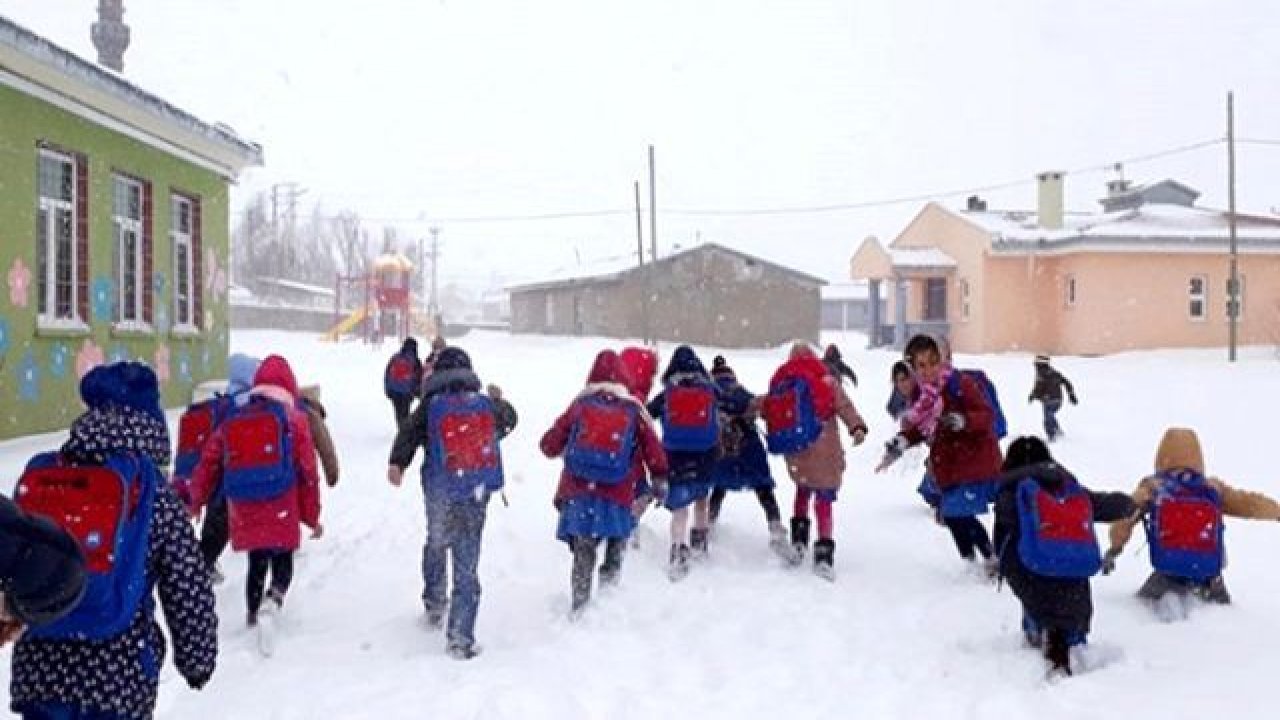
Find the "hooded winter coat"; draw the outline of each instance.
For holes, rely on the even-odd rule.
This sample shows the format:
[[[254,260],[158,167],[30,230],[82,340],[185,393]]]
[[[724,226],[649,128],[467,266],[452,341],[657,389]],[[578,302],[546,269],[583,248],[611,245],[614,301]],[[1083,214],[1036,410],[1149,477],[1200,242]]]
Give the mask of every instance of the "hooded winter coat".
[[[629,510],[634,500],[637,483],[645,477],[646,467],[650,475],[658,477],[667,475],[667,459],[653,424],[644,407],[631,393],[623,381],[624,371],[617,355],[607,350],[598,354],[589,375],[587,384],[570,405],[556,420],[540,441],[540,449],[547,458],[561,457],[567,447],[574,429],[582,417],[586,400],[592,398],[609,403],[619,403],[632,406],[636,416],[636,428],[628,473],[622,482],[611,485],[601,485],[574,475],[566,467],[562,470],[555,497],[557,508],[566,500],[582,496],[597,497]]]
[[[622,380],[629,389],[634,397],[642,403],[647,403],[652,389],[653,380],[658,368],[658,356],[653,350],[643,347],[627,347],[620,352],[618,356],[622,366],[623,374]]]
[[[837,380],[827,371],[826,367],[807,344],[797,343],[791,350],[790,358],[775,374],[775,378],[790,372],[812,378],[817,376],[828,389],[831,399],[831,412],[822,418],[822,431],[815,443],[801,452],[786,455],[785,460],[790,478],[799,486],[817,490],[836,490],[840,488],[846,466],[845,454],[838,423],[842,421],[850,435],[859,430],[865,433],[868,427]],[[815,405],[820,406],[819,395],[824,391],[814,390]]]
[[[911,445],[930,440],[929,463],[939,488],[945,492],[962,485],[989,482],[1001,472],[1002,454],[994,428],[995,414],[978,382],[962,372],[944,366],[939,379],[942,406],[939,418],[951,413],[958,413],[964,417],[964,426],[959,430],[954,430],[940,422],[931,440],[917,427],[908,428],[902,433]]]
[[[327,426],[327,410],[321,402],[319,386],[311,385],[300,388],[300,404],[306,413],[312,439],[324,473],[326,483],[330,487],[335,487],[340,478],[340,467],[335,445]]]
[[[1119,554],[1130,538],[1134,528],[1151,509],[1161,481],[1158,476],[1162,473],[1183,469],[1190,469],[1205,477],[1208,484],[1216,490],[1221,498],[1223,514],[1240,518],[1270,520],[1280,520],[1280,505],[1274,499],[1259,493],[1235,489],[1220,479],[1206,476],[1203,455],[1197,434],[1192,429],[1173,427],[1166,431],[1158,447],[1154,464],[1155,474],[1142,479],[1131,495],[1136,508],[1130,517],[1113,525],[1110,534],[1111,552]]]
[[[1044,629],[1059,629],[1069,633],[1088,633],[1093,613],[1090,580],[1048,577],[1034,573],[1025,566],[1017,548],[1022,529],[1017,504],[1017,489],[1023,480],[1031,479],[1049,491],[1056,491],[1075,479],[1067,470],[1049,459],[1031,465],[1009,469],[998,481],[995,503],[994,543],[999,559],[1000,572],[1022,604],[1026,612]],[[1132,500],[1124,493],[1097,493],[1086,489],[1092,507],[1094,522],[1114,522],[1127,516],[1133,509]]]
[[[233,551],[269,550],[297,550],[301,540],[299,522],[314,530],[318,527],[320,515],[319,481],[316,462],[317,458],[306,412],[297,406],[298,388],[292,369],[283,357],[272,355],[263,361],[255,376],[251,398],[283,405],[292,446],[292,469],[295,474],[294,482],[278,497],[262,500],[244,501],[228,500],[230,536]],[[192,507],[198,511],[208,502],[214,488],[221,484],[227,448],[224,422],[207,442],[191,480]]]
[[[384,393],[389,400],[400,396],[417,397],[425,375],[424,365],[419,356],[417,341],[412,338],[406,338],[403,343],[401,349],[389,359],[384,371]],[[410,385],[410,389],[407,393],[397,394],[392,392],[389,385],[390,373],[392,365],[399,356],[408,359],[412,364],[414,369]]]
[[[719,408],[725,423],[722,433],[722,455],[716,463],[713,473],[713,480],[717,488],[732,490],[774,487],[765,446],[757,427],[758,399],[737,381],[736,374],[719,356],[713,366],[712,374],[719,391]]]
[[[674,351],[672,359],[662,376],[664,389],[648,403],[647,408],[652,418],[661,419],[665,412],[665,399],[668,389],[682,383],[700,381],[708,383],[714,390],[715,386],[701,361],[690,346],[680,346]],[[666,451],[670,483],[690,482],[709,483],[712,470],[719,455],[719,447],[714,447],[705,451]]]
[[[203,686],[214,672],[217,654],[217,620],[214,595],[187,512],[169,484],[157,482],[151,528],[146,543],[145,581],[149,590],[127,630],[114,637],[98,641],[44,638],[28,634],[19,639],[12,654],[11,707],[18,711],[30,703],[61,703],[93,712],[132,718],[149,718],[153,713],[166,652],[165,636],[157,623],[150,589],[156,589],[174,648],[174,663],[179,673],[193,686]],[[93,369],[81,380],[81,396],[89,410],[72,424],[70,436],[62,448],[63,455],[78,463],[100,463],[114,454],[133,453],[160,468],[168,465],[170,453],[168,434],[158,403],[159,392],[154,372],[139,363],[118,363]]]

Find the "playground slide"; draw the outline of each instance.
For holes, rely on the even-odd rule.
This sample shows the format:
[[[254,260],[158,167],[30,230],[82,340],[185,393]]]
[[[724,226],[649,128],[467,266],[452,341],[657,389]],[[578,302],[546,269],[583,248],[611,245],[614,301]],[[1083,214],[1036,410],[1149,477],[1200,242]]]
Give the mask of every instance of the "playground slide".
[[[340,322],[323,335],[322,339],[329,342],[337,341],[343,335],[349,332],[369,315],[370,310],[370,306],[364,306],[354,311]]]

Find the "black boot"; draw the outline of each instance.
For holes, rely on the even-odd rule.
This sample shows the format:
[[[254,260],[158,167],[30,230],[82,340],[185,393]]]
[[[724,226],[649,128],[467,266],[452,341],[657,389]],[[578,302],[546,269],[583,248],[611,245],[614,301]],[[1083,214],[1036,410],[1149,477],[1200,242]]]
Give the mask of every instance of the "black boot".
[[[1045,656],[1050,665],[1050,673],[1062,673],[1067,676],[1071,676],[1069,645],[1067,641],[1066,633],[1056,628],[1050,628],[1047,634],[1047,641],[1045,647]]]
[[[690,547],[693,559],[698,560],[706,559],[709,551],[709,530],[693,528],[690,532]]]
[[[814,570],[816,574],[829,580],[834,580],[834,540],[829,538],[822,538],[815,543],[814,550]]]
[[[601,587],[609,587],[617,585],[619,579],[625,543],[623,539],[612,538],[606,541],[604,560],[599,569],[599,583]]]
[[[792,562],[797,565],[803,560],[808,548],[810,536],[810,520],[806,518],[793,517],[791,520],[791,528]]]

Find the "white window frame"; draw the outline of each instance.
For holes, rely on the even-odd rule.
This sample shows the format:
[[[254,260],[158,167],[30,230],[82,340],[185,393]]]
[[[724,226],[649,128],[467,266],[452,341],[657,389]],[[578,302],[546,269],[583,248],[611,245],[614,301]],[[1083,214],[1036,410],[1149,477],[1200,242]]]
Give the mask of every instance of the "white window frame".
[[[1078,299],[1078,289],[1075,274],[1067,274],[1064,279],[1064,307],[1068,309],[1072,309],[1076,307]]]
[[[36,280],[37,294],[42,283],[45,295],[37,299],[37,326],[42,329],[65,330],[87,330],[86,319],[79,316],[79,284],[77,275],[79,266],[78,245],[76,230],[79,220],[76,216],[77,195],[76,178],[76,160],[71,155],[41,147],[38,151],[37,178],[37,230],[39,230],[39,213],[45,212],[45,241],[43,246],[36,249],[43,256],[37,259],[37,273],[40,266],[44,266],[44,277]],[[60,210],[66,212],[70,218],[70,301],[68,314],[60,315],[57,309],[57,217]],[[64,164],[69,167],[71,175],[71,196],[70,200],[44,196],[39,174],[46,160]],[[44,311],[39,310],[40,302],[44,302]]]
[[[1208,307],[1209,289],[1209,280],[1207,274],[1194,274],[1189,277],[1187,287],[1187,307],[1189,320],[1193,322],[1205,322],[1209,315]],[[1193,290],[1192,285],[1196,280],[1200,280],[1201,286],[1199,293]],[[1193,311],[1191,303],[1200,302],[1200,310],[1198,315]]]
[[[116,315],[114,327],[121,330],[148,331],[152,328],[145,318],[145,294],[150,288],[150,281],[143,277],[145,247],[143,206],[144,190],[142,181],[115,172],[112,187],[112,210],[116,264]],[[137,217],[120,214],[120,200],[118,193],[133,190],[137,193]],[[125,317],[127,303],[125,273],[131,264],[134,275],[133,317]],[[128,257],[125,240],[127,233],[134,233],[134,252]]]
[[[961,311],[961,320],[966,322],[970,320],[971,315],[970,296],[971,288],[968,278],[960,278],[958,281],[958,293],[960,301]]]
[[[1239,285],[1237,298],[1239,304],[1237,316],[1237,322],[1243,321],[1245,310],[1245,299],[1246,289],[1245,274],[1237,272],[1238,284]],[[1230,283],[1229,277],[1224,286],[1224,321],[1230,322],[1229,304],[1231,299],[1229,282]]]
[[[198,332],[195,314],[194,238],[194,212],[195,200],[179,193],[170,193],[170,236],[172,251],[172,287],[173,332],[193,334]],[[183,231],[179,226],[179,208],[184,204],[187,208],[188,227]],[[182,292],[184,279],[187,292],[185,317],[182,311]],[[179,249],[186,248],[186,266],[181,268]]]

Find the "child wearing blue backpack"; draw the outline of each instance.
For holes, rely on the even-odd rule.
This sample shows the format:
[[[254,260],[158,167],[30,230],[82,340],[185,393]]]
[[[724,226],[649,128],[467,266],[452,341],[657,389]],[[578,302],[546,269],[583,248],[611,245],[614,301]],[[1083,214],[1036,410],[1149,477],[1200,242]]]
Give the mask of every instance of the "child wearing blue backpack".
[[[1111,546],[1106,555],[1104,572],[1110,572],[1137,524],[1141,521],[1145,526],[1153,572],[1138,592],[1139,597],[1152,603],[1158,611],[1169,620],[1186,613],[1181,600],[1191,595],[1213,603],[1226,604],[1231,600],[1221,573],[1225,566],[1224,516],[1280,521],[1280,504],[1263,494],[1235,489],[1216,477],[1207,477],[1201,447],[1196,433],[1188,428],[1171,427],[1165,432],[1156,453],[1154,474],[1143,479],[1132,494],[1136,509],[1130,517],[1111,527]],[[1166,606],[1166,598],[1178,601],[1178,607]]]
[[[580,613],[590,599],[597,552],[602,540],[605,544],[604,560],[598,571],[601,587],[618,583],[625,545],[635,523],[632,512],[637,486],[647,470],[660,486],[667,471],[666,456],[645,408],[629,391],[618,355],[608,349],[597,354],[585,387],[541,439],[540,448],[548,458],[565,458],[555,502],[559,515],[557,538],[569,544],[573,557],[571,576],[571,614]]]
[[[403,424],[409,415],[413,399],[419,396],[419,390],[424,379],[424,366],[419,357],[417,340],[411,337],[404,340],[400,349],[389,359],[384,371],[384,393],[393,406],[397,427]]]
[[[214,672],[217,653],[217,624],[214,595],[183,504],[159,469],[169,467],[171,448],[155,374],[141,363],[117,363],[93,369],[82,378],[79,392],[88,410],[71,424],[70,435],[59,452],[33,457],[20,481],[14,497],[25,512],[46,517],[75,536],[85,556],[88,581],[78,606],[62,619],[28,631],[17,642],[12,656],[11,709],[26,718],[109,718],[113,720],[151,718],[154,711],[166,647],[155,613],[156,588],[172,641],[176,668],[191,688],[202,689]]]
[[[504,477],[499,444],[516,426],[518,419],[515,411],[494,385],[482,394],[482,384],[472,368],[470,357],[459,347],[447,347],[439,352],[432,374],[425,381],[422,401],[400,428],[389,456],[388,481],[398,487],[419,446],[426,450],[421,472],[427,528],[422,560],[423,589],[422,598],[428,627],[438,630],[444,623],[447,610],[446,651],[453,659],[468,660],[480,653],[474,634],[481,589],[477,572],[488,501],[492,494],[502,490]],[[453,591],[449,598],[446,572],[452,558]]]
[[[1008,449],[996,490],[994,535],[1001,573],[1021,603],[1024,636],[1029,646],[1042,649],[1053,671],[1071,675],[1071,648],[1085,644],[1093,613],[1090,579],[1103,565],[1092,523],[1121,521],[1133,512],[1133,501],[1123,492],[1097,493],[1084,488],[1068,470],[1054,461],[1045,443],[1036,437],[1022,437],[1013,441]]]
[[[676,349],[662,377],[663,389],[648,405],[649,413],[662,422],[662,441],[668,457],[669,479],[663,503],[671,513],[671,548],[668,573],[671,580],[678,581],[687,575],[691,557],[705,558],[708,552],[709,534],[709,498],[712,488],[712,473],[720,452],[721,417],[718,408],[718,390],[692,347],[683,344]],[[690,505],[694,512],[693,529],[688,531]],[[661,488],[654,487],[655,494],[661,496]]]

